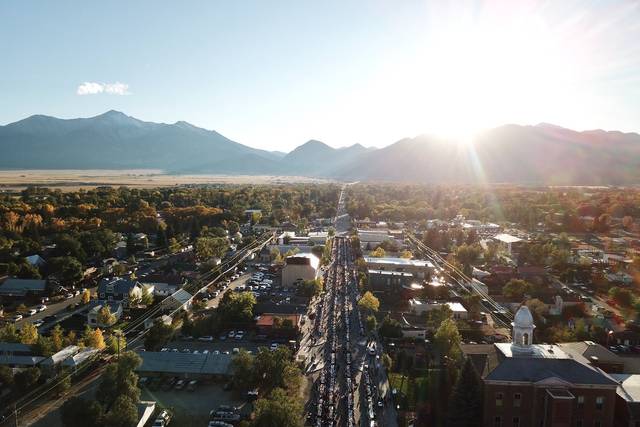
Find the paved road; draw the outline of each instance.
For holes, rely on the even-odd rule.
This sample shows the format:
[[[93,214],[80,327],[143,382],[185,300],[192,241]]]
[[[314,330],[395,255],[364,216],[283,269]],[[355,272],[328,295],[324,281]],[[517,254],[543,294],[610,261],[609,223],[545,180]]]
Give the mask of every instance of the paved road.
[[[42,319],[47,316],[52,315],[56,315],[57,317],[55,321],[49,322],[42,325],[39,329],[40,332],[43,332],[54,326],[57,323],[67,318],[76,313],[86,309],[86,306],[81,306],[77,309],[69,312],[66,308],[70,305],[81,302],[82,294],[80,295],[51,304],[47,304],[47,309],[32,316],[26,317],[15,323],[17,328],[21,328],[26,323],[32,323],[37,320]],[[90,289],[93,295],[95,293],[96,287]]]

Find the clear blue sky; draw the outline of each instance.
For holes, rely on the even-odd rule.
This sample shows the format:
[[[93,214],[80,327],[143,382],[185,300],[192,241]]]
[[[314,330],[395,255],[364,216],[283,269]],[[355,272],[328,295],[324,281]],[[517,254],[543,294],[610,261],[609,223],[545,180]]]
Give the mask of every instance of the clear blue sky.
[[[181,119],[217,131],[237,141],[255,147],[287,151],[313,137],[336,147],[353,144],[384,146],[404,137],[430,132],[459,135],[506,123],[534,124],[548,122],[580,130],[596,128],[640,131],[640,1],[535,1],[463,2],[398,0],[248,1],[51,1],[7,0],[0,2],[0,125],[37,113],[65,118],[94,116],[112,108],[144,120],[172,123]]]

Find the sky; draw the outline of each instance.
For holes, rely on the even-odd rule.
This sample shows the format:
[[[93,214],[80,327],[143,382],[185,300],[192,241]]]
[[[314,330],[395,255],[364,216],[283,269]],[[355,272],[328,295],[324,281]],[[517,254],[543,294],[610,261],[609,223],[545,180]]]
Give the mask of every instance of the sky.
[[[170,123],[182,120],[216,131],[240,143],[264,149],[288,151],[312,138],[336,147],[360,143],[366,146],[386,146],[400,139],[424,133],[466,138],[481,130],[508,123],[531,124],[546,122],[578,130],[596,129],[640,132],[640,1],[511,1],[325,0],[317,2],[296,0],[170,1],[49,1],[7,0],[0,3],[0,124],[7,124],[38,113],[64,118],[89,117],[114,109],[143,120]]]

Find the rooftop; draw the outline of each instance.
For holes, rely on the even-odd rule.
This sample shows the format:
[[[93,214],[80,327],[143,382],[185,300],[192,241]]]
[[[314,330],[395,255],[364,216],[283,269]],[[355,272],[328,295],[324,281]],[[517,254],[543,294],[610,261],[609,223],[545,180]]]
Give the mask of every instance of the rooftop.
[[[0,286],[0,294],[5,295],[9,295],[22,296],[29,292],[43,292],[46,288],[46,280],[27,279],[7,278]]]
[[[514,243],[522,241],[523,239],[517,237],[509,234],[503,233],[502,233],[492,237],[496,240],[500,241],[504,243]]]
[[[314,255],[310,253],[298,253],[298,254],[287,257],[285,261],[287,265],[309,265],[313,268],[317,270],[319,266],[319,259]]]
[[[142,360],[142,365],[138,368],[138,372],[177,373],[182,373],[220,375],[229,373],[232,355],[222,354],[201,354],[173,352],[147,352],[138,353]]]

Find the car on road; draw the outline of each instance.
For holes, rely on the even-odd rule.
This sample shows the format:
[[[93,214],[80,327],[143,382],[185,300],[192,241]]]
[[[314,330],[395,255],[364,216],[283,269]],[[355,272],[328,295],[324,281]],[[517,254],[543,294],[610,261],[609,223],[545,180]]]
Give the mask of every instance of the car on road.
[[[179,379],[175,384],[174,389],[177,390],[181,390],[185,387],[186,383],[186,381],[182,379]]]
[[[44,304],[41,304],[36,307],[37,312],[42,312],[46,310],[47,308],[48,307]]]
[[[66,299],[70,299],[74,297],[73,293],[67,293],[65,296]]]
[[[205,342],[213,342],[214,340],[213,336],[203,336],[198,338],[198,341]]]
[[[17,314],[13,316],[12,315],[11,319],[14,323],[15,322],[19,321],[23,319],[23,316],[21,314]]]
[[[36,328],[41,326],[45,323],[44,320],[40,319],[38,319],[34,321],[33,324]]]
[[[195,391],[196,388],[198,384],[198,381],[196,380],[191,380],[187,385],[187,391]]]
[[[27,309],[29,310],[25,311],[25,315],[30,316],[36,315],[37,311],[36,309]]]

